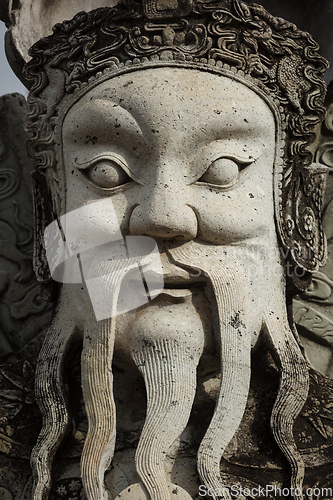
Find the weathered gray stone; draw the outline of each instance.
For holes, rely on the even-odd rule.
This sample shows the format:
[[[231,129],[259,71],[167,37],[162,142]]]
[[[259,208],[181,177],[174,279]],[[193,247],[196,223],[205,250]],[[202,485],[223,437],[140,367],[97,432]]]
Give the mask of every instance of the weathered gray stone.
[[[18,77],[22,79],[22,72],[23,64],[29,59],[28,52],[29,47],[43,36],[51,34],[53,25],[66,19],[70,19],[77,13],[81,11],[89,11],[95,8],[107,6],[113,6],[118,2],[114,0],[76,0],[75,2],[63,0],[30,0],[18,1],[0,0],[0,19],[5,22],[9,30],[6,36],[6,46],[7,56],[12,67]],[[294,23],[301,29],[309,32],[320,45],[320,52],[328,61],[333,61],[333,50],[331,40],[331,34],[333,27],[333,8],[330,0],[308,0],[304,1],[296,0],[263,0],[259,3],[275,16],[281,17]],[[329,67],[326,76],[328,83],[333,77],[333,67]]]
[[[12,459],[10,466],[25,471],[13,490],[8,469],[1,469],[6,481],[2,495],[35,500],[122,499],[152,500],[230,498],[224,487],[238,491],[238,499],[257,498],[259,485],[266,488],[266,498],[275,498],[274,486],[287,488],[292,498],[311,500],[310,487],[333,488],[331,465],[333,460],[332,381],[307,365],[291,315],[291,299],[296,290],[306,291],[325,256],[325,240],[321,224],[321,205],[327,168],[312,158],[305,146],[312,147],[313,133],[323,117],[325,63],[311,38],[283,20],[270,17],[261,6],[249,6],[237,0],[217,4],[148,2],[143,4],[129,2],[112,11],[107,9],[81,15],[56,29],[53,37],[35,44],[25,75],[34,84],[29,97],[28,129],[32,135],[28,147],[37,164],[34,175],[35,243],[34,268],[46,297],[58,305],[38,360],[36,372],[36,399],[44,421],[40,431],[38,416],[30,438],[37,441],[31,455],[32,479],[28,472],[26,456]],[[21,381],[32,376],[31,367],[23,362]],[[18,305],[12,310],[19,320],[26,308]],[[11,370],[22,369],[16,362]]]
[[[309,32],[320,46],[319,52],[329,61],[333,61],[333,51],[331,35],[333,27],[333,6],[331,0],[308,0],[304,1],[296,0],[261,0],[259,3],[265,7],[272,15],[282,17],[296,24],[301,29]],[[333,77],[333,70],[332,66],[327,70],[325,78],[328,83]]]

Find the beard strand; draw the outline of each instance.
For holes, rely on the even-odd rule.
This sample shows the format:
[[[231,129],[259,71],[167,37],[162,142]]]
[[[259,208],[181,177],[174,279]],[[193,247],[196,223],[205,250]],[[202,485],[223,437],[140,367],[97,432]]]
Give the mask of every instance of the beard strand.
[[[65,392],[63,377],[63,368],[65,357],[71,346],[72,340],[77,334],[76,323],[73,319],[66,302],[66,296],[61,295],[58,312],[53,321],[48,331],[37,361],[35,377],[35,392],[36,400],[43,418],[42,428],[31,454],[31,465],[34,482],[33,491],[33,499],[38,500],[47,500],[51,486],[51,467],[56,452],[71,428],[71,419]]]
[[[293,436],[293,426],[307,399],[309,388],[309,372],[308,365],[292,332],[286,314],[281,314],[267,313],[265,317],[265,330],[266,342],[281,371],[280,385],[271,416],[271,428],[276,442],[288,461],[291,471],[291,488],[295,491],[294,498],[298,500],[303,499],[302,488],[305,471],[304,463]]]
[[[218,498],[230,499],[228,489],[223,485],[220,472],[220,463],[223,453],[239,426],[245,410],[250,385],[251,365],[250,361],[252,324],[251,319],[252,315],[248,298],[247,283],[243,267],[235,258],[227,253],[215,255],[211,248],[196,244],[192,244],[174,249],[170,252],[174,260],[181,265],[192,265],[204,272],[212,286],[217,308],[219,325],[221,364],[221,380],[218,399],[212,419],[199,448],[197,461],[199,475],[203,483],[212,492],[220,491],[222,496],[213,496],[214,500]]]
[[[81,457],[81,467],[82,481],[85,493],[89,500],[100,500],[108,497],[104,484],[104,475],[113,458],[116,434],[116,410],[113,392],[113,381],[112,364],[115,336],[115,328],[117,312],[117,305],[121,284],[128,271],[135,266],[135,262],[129,262],[125,267],[123,261],[119,260],[98,262],[98,274],[103,277],[103,289],[110,300],[109,307],[109,318],[85,324],[83,347],[81,361],[83,397],[88,420],[88,430]],[[101,288],[99,292],[103,297]]]
[[[144,338],[136,341],[132,353],[133,359],[143,376],[145,382],[147,394],[147,415],[136,453],[136,469],[152,500],[165,500],[170,498],[164,467],[164,461],[170,447],[186,427],[192,407],[196,390],[196,369],[203,349],[203,345],[186,344],[182,339],[178,341],[174,339],[156,339],[147,343]]]

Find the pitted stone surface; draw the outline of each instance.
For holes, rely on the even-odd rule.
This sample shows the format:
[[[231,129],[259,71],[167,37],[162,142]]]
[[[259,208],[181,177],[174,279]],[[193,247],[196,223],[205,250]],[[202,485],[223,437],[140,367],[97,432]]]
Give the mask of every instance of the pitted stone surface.
[[[144,500],[199,499],[203,487],[208,498],[230,500],[229,488],[238,487],[240,500],[257,496],[252,492],[260,485],[288,485],[295,500],[300,500],[308,487],[331,485],[333,382],[308,367],[289,312],[290,290],[306,290],[311,275],[325,259],[325,244],[320,215],[327,168],[309,154],[314,129],[323,117],[324,72],[326,65],[311,37],[287,22],[272,17],[259,6],[233,0],[220,5],[187,1],[176,3],[146,0],[143,5],[133,2],[80,15],[56,28],[51,38],[38,42],[31,50],[32,60],[25,69],[34,83],[29,98],[28,131],[32,134],[27,147],[37,163],[34,174],[35,236],[34,268],[46,298],[57,305],[34,371],[34,365],[23,360],[0,372],[5,384],[14,384],[13,392],[35,411],[35,427],[41,428],[38,440],[33,432],[25,455],[15,458],[17,446],[10,427],[3,426],[3,447],[14,466],[22,471],[14,488],[7,468],[0,471],[5,478],[3,494],[27,500],[129,499]],[[17,321],[23,320],[27,307],[20,300],[11,310]],[[25,422],[24,406],[17,408],[18,422]],[[3,404],[4,425],[13,407]],[[25,268],[19,268],[17,280],[26,279]],[[8,397],[7,387],[0,394]]]

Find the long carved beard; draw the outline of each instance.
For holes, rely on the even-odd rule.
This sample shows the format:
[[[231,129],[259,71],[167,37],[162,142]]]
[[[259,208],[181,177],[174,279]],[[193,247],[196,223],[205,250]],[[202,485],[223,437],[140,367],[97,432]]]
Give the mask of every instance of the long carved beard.
[[[304,466],[292,434],[293,423],[302,408],[308,394],[308,373],[307,366],[288,324],[283,287],[278,285],[277,290],[267,302],[265,309],[258,314],[257,305],[249,300],[253,295],[246,272],[239,259],[221,248],[190,243],[171,250],[170,254],[178,265],[201,270],[212,287],[217,305],[221,351],[221,384],[215,411],[198,451],[198,469],[201,480],[212,491],[221,491],[221,495],[213,495],[214,500],[230,498],[221,479],[220,463],[224,450],[236,432],[244,413],[249,389],[251,338],[263,326],[264,337],[281,371],[281,383],[272,413],[271,422],[274,438],[289,462],[291,469],[291,487],[302,488]],[[204,345],[204,338],[175,338],[171,335],[157,336],[148,342],[144,334],[137,333],[133,338],[132,355],[145,380],[147,395],[147,416],[136,454],[137,470],[152,500],[170,500],[170,491],[164,470],[164,459],[170,447],[187,425],[196,389],[196,370]],[[82,479],[87,500],[101,500],[107,496],[104,486],[104,473],[113,457],[116,423],[112,383],[112,364],[116,307],[121,283],[127,271],[113,263],[108,263],[108,286],[112,301],[109,319],[96,322],[91,311],[84,321],[84,340],[82,356],[82,384],[89,425],[81,460]],[[37,400],[43,415],[43,428],[32,455],[32,465],[35,481],[34,500],[47,500],[51,482],[51,465],[55,452],[69,430],[70,420],[62,380],[63,360],[75,329],[73,321],[68,320],[60,310],[49,332],[40,356],[36,377]]]

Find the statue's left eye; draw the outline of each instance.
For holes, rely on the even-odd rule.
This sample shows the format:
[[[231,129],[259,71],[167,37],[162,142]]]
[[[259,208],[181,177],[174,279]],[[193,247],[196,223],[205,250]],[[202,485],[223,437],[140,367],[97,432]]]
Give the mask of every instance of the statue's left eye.
[[[236,162],[231,159],[227,158],[218,158],[210,164],[208,168],[199,180],[199,182],[204,182],[220,186],[225,186],[225,187],[233,185],[236,181],[238,177],[239,171],[239,166]]]
[[[119,163],[110,159],[104,159],[97,162],[85,170],[85,174],[89,180],[97,186],[103,188],[113,188],[121,185],[131,181],[130,177],[128,175],[124,170]]]

